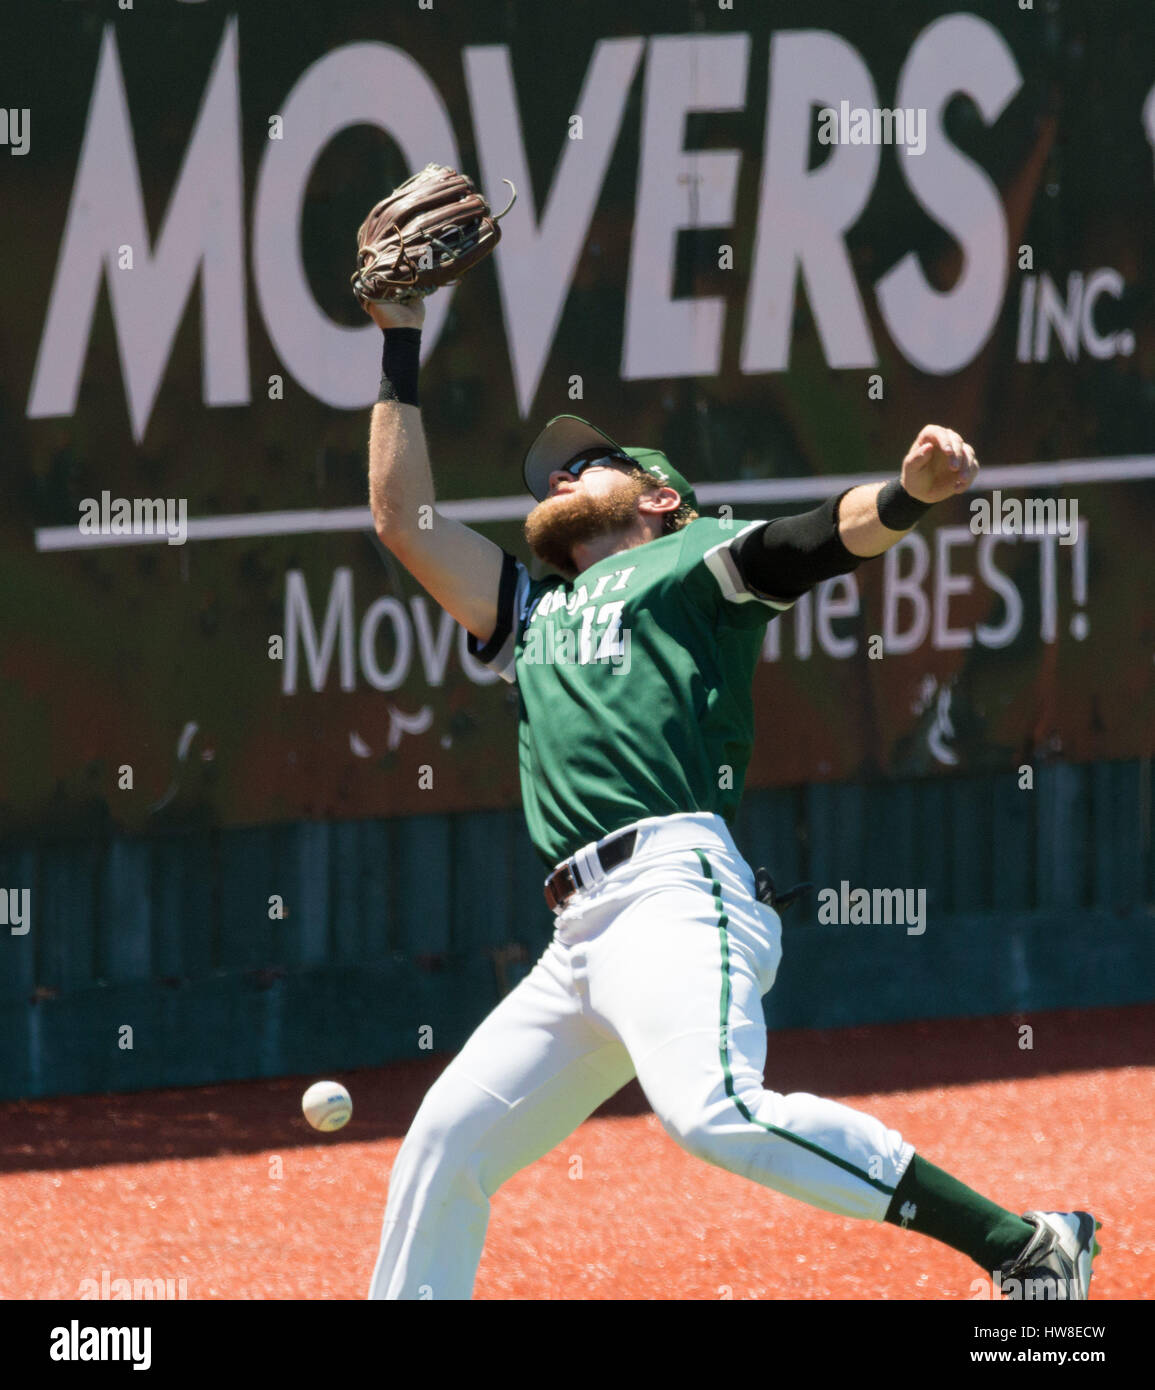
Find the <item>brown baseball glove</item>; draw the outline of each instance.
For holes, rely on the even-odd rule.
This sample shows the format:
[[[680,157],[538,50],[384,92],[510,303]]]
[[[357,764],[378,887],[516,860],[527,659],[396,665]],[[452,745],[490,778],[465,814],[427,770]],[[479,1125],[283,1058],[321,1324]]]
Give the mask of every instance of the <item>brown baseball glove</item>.
[[[420,298],[458,279],[493,252],[502,234],[497,223],[511,209],[517,195],[509,179],[512,196],[506,208],[495,217],[471,178],[445,166],[430,164],[404,182],[371,210],[358,232],[358,267],[352,278],[353,291],[362,305],[377,302],[404,302]]]

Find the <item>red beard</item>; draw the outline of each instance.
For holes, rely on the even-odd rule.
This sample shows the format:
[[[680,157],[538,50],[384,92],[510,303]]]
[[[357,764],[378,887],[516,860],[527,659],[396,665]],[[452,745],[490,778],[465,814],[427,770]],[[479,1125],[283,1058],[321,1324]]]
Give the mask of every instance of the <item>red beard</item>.
[[[527,517],[525,524],[525,538],[531,550],[543,563],[570,578],[578,573],[572,557],[574,547],[603,535],[628,528],[637,517],[637,501],[649,484],[647,480],[630,478],[630,487],[617,489],[612,496],[592,497],[579,490],[547,499],[536,506]]]

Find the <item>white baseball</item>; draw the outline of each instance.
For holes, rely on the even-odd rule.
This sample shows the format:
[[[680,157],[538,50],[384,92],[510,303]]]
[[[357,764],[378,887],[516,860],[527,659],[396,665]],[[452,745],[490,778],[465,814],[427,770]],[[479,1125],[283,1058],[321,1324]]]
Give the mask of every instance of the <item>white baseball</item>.
[[[308,1123],[317,1130],[329,1132],[342,1128],[350,1119],[352,1112],[352,1101],[349,1093],[343,1085],[334,1081],[319,1081],[310,1086],[302,1096],[302,1109]]]

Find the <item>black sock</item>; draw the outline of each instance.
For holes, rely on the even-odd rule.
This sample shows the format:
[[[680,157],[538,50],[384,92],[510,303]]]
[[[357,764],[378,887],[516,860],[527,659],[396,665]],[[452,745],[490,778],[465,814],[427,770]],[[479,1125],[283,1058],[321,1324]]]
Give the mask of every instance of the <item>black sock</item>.
[[[888,1223],[902,1226],[938,1240],[967,1255],[990,1274],[1019,1254],[1033,1235],[1035,1228],[1021,1217],[993,1203],[916,1154],[898,1184],[885,1218]]]

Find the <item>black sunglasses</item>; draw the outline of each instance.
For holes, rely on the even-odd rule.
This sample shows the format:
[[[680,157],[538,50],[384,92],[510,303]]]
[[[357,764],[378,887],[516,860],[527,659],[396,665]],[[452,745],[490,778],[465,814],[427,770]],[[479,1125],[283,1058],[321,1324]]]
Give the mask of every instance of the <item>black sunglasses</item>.
[[[634,460],[625,455],[603,450],[591,450],[577,456],[559,470],[568,473],[576,479],[589,467],[598,466],[622,466],[641,471]]]

